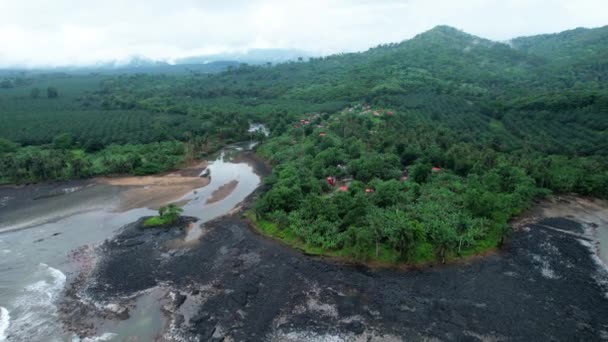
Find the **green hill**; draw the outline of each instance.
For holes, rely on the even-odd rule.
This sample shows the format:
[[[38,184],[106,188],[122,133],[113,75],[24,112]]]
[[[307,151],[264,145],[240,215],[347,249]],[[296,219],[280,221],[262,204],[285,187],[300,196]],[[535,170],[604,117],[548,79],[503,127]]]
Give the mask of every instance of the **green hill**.
[[[115,147],[94,153],[88,172],[82,171],[81,154],[58,152],[64,144],[16,149],[9,141],[2,142],[0,178],[15,181],[84,176],[112,172],[150,173],[176,165],[181,153],[233,141],[246,136],[247,122],[264,122],[272,134],[258,151],[275,165],[273,175],[266,180],[266,192],[255,202],[255,218],[263,231],[312,252],[386,261],[424,261],[466,255],[499,245],[510,218],[526,209],[535,198],[554,192],[608,197],[608,86],[607,28],[579,29],[552,35],[517,38],[508,44],[487,40],[443,25],[402,42],[378,46],[361,53],[348,53],[274,65],[240,65],[215,74],[158,75],[144,74],[95,76],[96,85],[70,99],[44,99],[44,110],[38,107],[42,102],[13,94],[29,94],[32,83],[21,81],[16,89],[0,89],[0,103],[6,136],[19,143],[49,143],[58,130],[43,130],[39,123],[64,129],[79,140],[101,144],[182,140],[162,147],[172,158],[153,153],[161,148]],[[44,158],[56,158],[66,158],[49,173],[44,168]],[[106,131],[116,135],[115,141],[97,133]],[[74,113],[90,114],[79,123]],[[334,177],[338,185],[330,185],[326,177]],[[16,108],[29,114],[10,114]],[[143,132],[129,134],[137,125]],[[93,76],[78,76],[81,83]],[[142,159],[139,150],[148,154]]]

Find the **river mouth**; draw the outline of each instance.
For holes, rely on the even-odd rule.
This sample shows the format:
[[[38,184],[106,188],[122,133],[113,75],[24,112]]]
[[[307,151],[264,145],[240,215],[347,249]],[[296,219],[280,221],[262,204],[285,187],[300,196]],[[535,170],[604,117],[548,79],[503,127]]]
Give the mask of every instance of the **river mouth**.
[[[185,214],[195,218],[190,233],[180,238],[184,245],[194,245],[202,236],[202,226],[205,222],[229,213],[258,187],[262,179],[248,162],[232,160],[235,155],[241,158],[249,153],[241,146],[228,148],[210,163],[203,162],[169,174],[146,177],[123,177],[21,186],[0,186],[0,271],[1,332],[9,341],[40,338],[49,341],[65,341],[75,335],[59,321],[62,315],[57,308],[64,285],[73,283],[83,271],[94,266],[94,248],[82,248],[88,246],[96,246],[115,235],[120,228],[145,216],[155,215],[157,206],[176,201],[184,210]],[[94,331],[82,336],[103,336],[109,340],[120,340],[135,333],[132,327],[141,326],[142,322],[152,320],[142,337],[146,340],[160,333],[156,317],[165,317],[160,310],[138,310],[139,305],[148,306],[159,301],[150,299],[151,294],[144,292],[134,297],[134,311],[140,313],[119,325],[100,317]],[[229,186],[233,188],[211,203],[206,203],[218,189]],[[26,326],[33,326],[27,321],[39,321],[48,329],[40,329],[40,335]],[[34,304],[40,296],[50,299],[38,310]],[[211,177],[198,177],[202,169],[209,167],[212,172]],[[64,277],[60,286],[52,277],[52,273]],[[23,289],[29,287],[33,290],[24,296]],[[145,312],[156,312],[147,318]]]
[[[227,340],[300,341],[329,341],[469,340],[474,341],[522,340],[604,340],[608,338],[608,275],[599,265],[602,243],[597,243],[607,227],[603,215],[608,206],[605,202],[570,198],[542,203],[516,223],[513,236],[499,253],[461,263],[403,271],[349,265],[308,257],[254,233],[242,217],[239,208],[247,209],[265,165],[250,154],[231,150],[209,163],[211,177],[207,186],[190,190],[178,200],[188,219],[173,229],[139,230],[140,218],[156,213],[148,207],[117,211],[116,193],[134,185],[84,184],[82,189],[62,196],[37,199],[34,204],[70,197],[83,204],[88,191],[110,202],[101,210],[90,210],[26,229],[0,234],[0,316],[0,327],[7,341],[33,340],[66,341],[76,337],[112,341],[136,340],[183,341]],[[40,333],[27,322],[32,319],[44,323]],[[220,201],[208,200],[223,191]]]

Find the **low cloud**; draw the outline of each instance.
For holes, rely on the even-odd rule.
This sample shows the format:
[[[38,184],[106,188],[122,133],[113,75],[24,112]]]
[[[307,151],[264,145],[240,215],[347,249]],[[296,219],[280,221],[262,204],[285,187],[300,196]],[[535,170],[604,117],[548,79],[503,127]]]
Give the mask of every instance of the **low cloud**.
[[[126,1],[122,0],[88,1],[56,0],[0,1],[0,67],[15,66],[40,66],[85,65],[107,60],[123,60],[135,55],[165,60],[194,55],[239,51],[255,48],[297,48],[316,54],[327,54],[348,51],[359,51],[378,44],[401,41],[440,24],[450,25],[474,34],[497,40],[505,40],[516,36],[559,31],[580,26],[595,27],[607,24],[608,2],[601,0],[462,0],[458,1],[446,0],[314,0],[300,1],[278,0],[244,1],[147,0]]]

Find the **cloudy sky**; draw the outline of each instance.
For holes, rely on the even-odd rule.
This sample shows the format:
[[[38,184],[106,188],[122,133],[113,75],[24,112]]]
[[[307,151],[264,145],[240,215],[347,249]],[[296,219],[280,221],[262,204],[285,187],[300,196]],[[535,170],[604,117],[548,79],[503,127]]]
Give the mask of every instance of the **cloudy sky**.
[[[496,40],[506,40],[515,36],[556,32],[577,27],[596,27],[608,24],[608,0],[300,0],[51,0],[0,0],[0,67],[15,66],[41,66],[84,65],[106,60],[123,60],[135,55],[167,60],[188,56],[237,51],[255,48],[298,48],[317,54],[364,50],[376,44],[401,41],[440,24],[446,24],[480,36]]]

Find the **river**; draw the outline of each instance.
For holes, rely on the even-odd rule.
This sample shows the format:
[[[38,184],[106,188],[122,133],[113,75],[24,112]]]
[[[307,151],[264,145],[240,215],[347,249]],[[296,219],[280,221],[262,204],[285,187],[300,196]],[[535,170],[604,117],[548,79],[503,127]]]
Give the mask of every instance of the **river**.
[[[79,181],[0,188],[0,341],[205,341],[209,340],[258,341],[371,341],[438,340],[496,341],[507,340],[573,340],[600,341],[608,339],[608,272],[603,268],[608,224],[608,202],[568,197],[544,201],[514,223],[513,235],[500,251],[457,263],[408,269],[374,268],[311,257],[255,233],[235,208],[260,185],[261,165],[236,146],[224,150],[208,166],[212,173],[208,185],[197,176],[205,164],[158,177],[107,181]],[[129,230],[140,217],[154,214],[156,210],[132,205],[158,193],[183,206],[185,215],[195,218],[186,232],[171,230],[139,230],[134,236]],[[83,301],[85,309],[65,315],[65,301],[71,293],[86,294],[88,289],[102,300]],[[128,304],[128,318],[106,317],[97,313],[123,309]],[[78,283],[90,263],[95,271]],[[104,262],[88,260],[92,255],[105,257]],[[182,193],[186,185],[200,184]],[[180,195],[161,194],[178,190]],[[86,329],[92,317],[94,328]]]
[[[0,226],[0,256],[0,341],[60,341],[71,340],[74,336],[64,332],[60,323],[57,304],[66,283],[77,270],[70,256],[71,252],[82,246],[96,245],[113,236],[119,228],[143,216],[154,215],[156,211],[146,208],[137,208],[122,212],[118,210],[120,194],[130,188],[93,182],[69,182],[50,186],[31,185],[17,189],[5,187],[0,189],[0,197],[5,199]],[[231,157],[240,146],[223,150],[208,166],[211,172],[210,183],[206,186],[193,189],[177,201],[181,204],[185,215],[196,217],[199,221],[192,225],[184,243],[195,241],[203,234],[205,222],[226,214],[232,210],[259,186],[260,178],[251,165],[246,162],[232,162]],[[145,339],[157,333],[162,318],[156,302],[148,296],[142,296],[128,321],[121,324],[108,324],[108,331],[102,331],[99,339],[120,341],[127,336],[133,336],[135,330],[139,337]],[[208,204],[212,195],[221,187],[231,182],[236,185],[221,195],[221,199]],[[20,193],[35,194],[37,201],[11,204],[11,199],[18,203]]]

